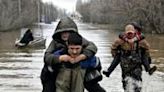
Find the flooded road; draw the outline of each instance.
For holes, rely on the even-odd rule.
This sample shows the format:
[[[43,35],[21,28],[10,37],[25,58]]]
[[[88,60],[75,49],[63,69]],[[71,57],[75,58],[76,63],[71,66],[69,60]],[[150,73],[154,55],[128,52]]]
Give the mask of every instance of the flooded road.
[[[30,48],[18,49],[14,47],[14,43],[16,38],[19,37],[20,33],[19,31],[12,31],[10,32],[0,32],[0,92],[41,92],[42,88],[42,86],[40,80],[40,73],[43,66],[43,58],[45,50],[45,49],[41,48]],[[150,77],[147,73],[143,72],[143,92],[163,92],[164,88],[164,35],[146,35],[147,38],[151,45],[151,55],[153,59],[153,64],[157,64],[158,68],[158,71],[156,72],[151,76]],[[110,31],[106,29],[101,29],[95,26],[90,24],[86,24],[77,22],[80,34],[87,39],[94,42],[97,46],[98,48],[98,52],[95,56],[99,56],[102,62],[103,69],[107,69],[108,65],[109,66],[113,59],[110,53],[110,48],[111,44],[117,36],[120,33],[110,30]],[[104,77],[102,81],[100,83],[107,91],[108,92],[123,92],[121,80],[121,71],[120,66],[117,66],[117,67],[113,72],[109,78]],[[46,49],[49,44],[52,39],[51,38],[57,23],[55,22],[52,24],[41,24],[41,28],[40,29],[36,28],[31,29],[35,31],[38,30],[42,30],[44,36],[47,40],[46,41]]]

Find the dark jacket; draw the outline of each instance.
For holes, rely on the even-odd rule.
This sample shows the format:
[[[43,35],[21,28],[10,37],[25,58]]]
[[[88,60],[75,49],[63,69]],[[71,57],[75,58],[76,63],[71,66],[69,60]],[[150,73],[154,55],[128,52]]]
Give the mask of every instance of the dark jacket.
[[[126,45],[128,45],[128,43],[120,39],[118,39],[112,44],[111,51],[112,55],[113,53],[114,59],[111,64],[109,68],[108,67],[109,76],[112,72],[120,62],[121,62],[122,69],[124,65],[125,66],[124,62],[123,64],[121,61],[123,60],[119,58],[124,57],[129,57],[127,56],[123,56],[124,51],[132,51],[127,47],[130,47]],[[149,45],[146,40],[141,40],[140,42],[139,40],[138,46],[139,47],[135,49],[140,51],[137,53],[141,55],[142,56],[138,59],[141,59],[143,56],[143,52],[142,52],[144,48],[145,54],[147,52],[148,54],[149,49]],[[142,63],[140,62],[137,63],[141,63],[137,65],[140,65],[139,68],[141,65],[140,64]],[[134,64],[127,64],[129,65],[133,65],[136,66]],[[144,62],[143,59],[142,62]],[[130,67],[129,69],[131,70]]]
[[[28,29],[25,33],[21,40],[20,39],[20,43],[25,43],[26,45],[31,41],[34,39],[32,33],[30,29]]]

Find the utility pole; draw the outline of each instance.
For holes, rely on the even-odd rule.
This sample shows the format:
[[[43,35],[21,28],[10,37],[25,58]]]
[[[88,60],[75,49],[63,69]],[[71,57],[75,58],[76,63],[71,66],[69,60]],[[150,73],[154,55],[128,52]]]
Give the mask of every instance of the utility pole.
[[[40,15],[40,0],[38,0],[38,28],[41,32],[40,36],[43,38],[43,32],[41,24],[39,24],[40,22],[40,18],[41,20]]]
[[[20,16],[21,12],[21,0],[18,0],[18,13]]]
[[[40,0],[38,0],[38,23],[40,23]]]
[[[39,29],[41,29],[41,25],[39,24],[40,22],[40,0],[38,0],[37,5],[38,3],[38,21],[37,26],[38,24],[38,29],[41,31],[41,35],[40,33],[39,36],[43,37],[43,33],[42,30]]]

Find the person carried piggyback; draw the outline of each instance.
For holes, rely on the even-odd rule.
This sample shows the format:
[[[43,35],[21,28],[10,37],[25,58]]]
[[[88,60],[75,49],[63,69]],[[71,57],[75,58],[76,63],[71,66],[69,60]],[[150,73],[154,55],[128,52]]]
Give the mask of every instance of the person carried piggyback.
[[[144,66],[146,71],[151,75],[156,69],[156,66],[155,66],[152,68],[150,68],[149,56],[149,52],[150,46],[146,40],[145,41],[144,36],[136,32],[134,25],[130,24],[129,24],[125,26],[125,32],[122,34],[120,34],[119,38],[113,43],[111,49],[111,53],[114,58],[114,59],[111,64],[109,68],[108,69],[103,71],[103,74],[108,77],[110,77],[109,76],[119,63],[121,63],[120,64],[122,71],[122,81],[124,90],[128,90],[128,85],[127,87],[128,82],[127,78],[130,78],[136,81],[133,86],[134,86],[134,92],[141,92],[142,87],[140,86],[142,85],[138,85],[138,83],[142,83],[142,76],[141,78],[142,72],[142,65]]]

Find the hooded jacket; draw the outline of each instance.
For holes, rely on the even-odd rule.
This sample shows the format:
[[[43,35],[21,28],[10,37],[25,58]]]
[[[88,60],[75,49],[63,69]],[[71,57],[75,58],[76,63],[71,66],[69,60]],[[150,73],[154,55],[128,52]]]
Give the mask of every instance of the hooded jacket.
[[[68,17],[64,17],[66,18],[61,19],[58,24],[52,37],[53,39],[50,44],[45,53],[44,60],[45,64],[49,65],[53,65],[54,64],[59,63],[59,56],[54,56],[53,52],[54,52],[60,49],[65,48],[67,47],[65,42],[61,39],[60,33],[63,32],[67,32],[65,31],[72,32],[78,32],[78,30],[77,26],[74,21],[70,18]],[[82,43],[84,50],[83,48],[83,52],[82,54],[86,55],[88,58],[94,56],[97,51],[97,48],[93,42],[87,41],[87,40],[83,38],[83,45]]]

